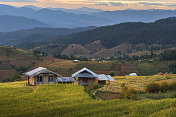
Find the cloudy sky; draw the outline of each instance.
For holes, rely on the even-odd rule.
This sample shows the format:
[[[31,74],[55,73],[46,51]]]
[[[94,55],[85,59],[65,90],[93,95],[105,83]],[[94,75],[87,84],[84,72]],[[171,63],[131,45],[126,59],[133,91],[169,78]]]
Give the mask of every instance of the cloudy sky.
[[[131,9],[176,9],[176,0],[0,0],[0,4],[6,4],[18,6],[31,5],[35,5],[40,7],[44,7],[69,8],[74,8],[87,7],[100,9],[107,10],[114,10]]]

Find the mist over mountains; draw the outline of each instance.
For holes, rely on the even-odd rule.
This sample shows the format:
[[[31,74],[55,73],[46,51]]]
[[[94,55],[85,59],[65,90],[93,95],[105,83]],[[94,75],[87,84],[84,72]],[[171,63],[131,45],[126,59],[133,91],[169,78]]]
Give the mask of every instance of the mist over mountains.
[[[43,22],[33,19],[28,18],[21,16],[16,16],[4,15],[0,15],[0,32],[9,32],[18,30],[23,29],[28,29],[38,27],[50,27],[49,25]]]
[[[39,21],[44,22],[54,28],[74,28],[78,27],[95,26],[99,26],[108,24],[108,21],[105,19],[99,18],[95,16],[92,15],[82,14],[79,15],[71,13],[67,13],[60,10],[52,10],[44,8],[45,9],[35,10],[31,8],[23,7],[21,7],[19,8],[7,5],[2,5],[1,3],[0,8],[0,15],[7,15],[18,16],[22,16],[27,18],[31,18]]]
[[[54,10],[60,10],[67,13],[82,14],[86,14],[91,15],[91,14],[103,12],[105,10],[98,9],[94,9],[86,7],[79,8],[73,9],[58,8],[47,7],[47,9]],[[31,8],[35,10],[39,10],[44,8],[34,6],[32,5],[25,5],[27,6],[23,6],[26,7]]]
[[[15,7],[13,6],[1,4],[0,7],[0,15],[19,16],[21,16],[27,18],[36,20],[43,23],[49,27],[56,28],[74,28],[78,27],[97,26],[103,26],[117,24],[125,22],[146,22],[146,23],[155,21],[159,19],[176,16],[176,10],[131,10],[133,9],[127,10],[107,11],[100,10],[98,9],[93,9],[85,7],[76,9],[53,8],[42,8],[34,6]],[[38,25],[34,27],[44,27],[42,26]],[[22,27],[20,28],[16,28],[19,29],[26,29]],[[18,19],[14,19],[14,21],[17,20]],[[3,31],[7,31],[9,30],[5,30]]]

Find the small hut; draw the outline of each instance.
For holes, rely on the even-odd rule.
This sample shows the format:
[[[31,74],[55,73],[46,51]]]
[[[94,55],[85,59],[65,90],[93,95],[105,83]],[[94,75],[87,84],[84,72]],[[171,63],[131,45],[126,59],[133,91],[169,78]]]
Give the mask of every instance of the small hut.
[[[88,85],[95,83],[102,85],[107,84],[107,81],[112,82],[110,81],[115,81],[110,75],[98,74],[97,74],[90,70],[86,68],[84,68],[80,70],[73,74],[72,77],[77,78],[78,80],[78,84],[81,85],[85,86]]]
[[[85,85],[83,86],[88,85],[92,83],[96,83],[98,80],[97,81],[98,75],[97,74],[86,68],[84,68],[80,70],[73,74],[72,77],[77,78],[78,78],[78,84],[81,85]]]
[[[58,77],[62,77],[60,75],[47,69],[48,68],[39,67],[35,69],[26,73],[23,74],[28,77],[28,85],[32,85],[33,86],[41,84],[54,84],[58,83],[57,80]]]
[[[137,76],[137,73],[130,73],[129,76]]]

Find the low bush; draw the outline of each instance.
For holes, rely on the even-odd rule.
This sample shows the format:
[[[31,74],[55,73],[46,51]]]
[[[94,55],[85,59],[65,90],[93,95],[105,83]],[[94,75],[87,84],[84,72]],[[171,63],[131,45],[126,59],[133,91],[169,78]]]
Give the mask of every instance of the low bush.
[[[123,83],[122,82],[121,87],[125,87],[125,83]]]
[[[174,82],[170,84],[170,90],[176,90],[176,82]]]
[[[170,88],[171,87],[167,84],[169,83],[164,82],[162,84],[161,82],[160,91],[163,92],[167,92]]]
[[[114,76],[114,72],[109,72],[110,77],[111,76]]]
[[[137,90],[133,88],[124,87],[124,89],[123,87],[121,94],[122,92],[122,98],[127,99],[136,99]]]
[[[97,89],[102,87],[102,86],[96,83],[90,83],[88,86],[89,89]]]
[[[170,106],[171,104],[171,107],[176,107],[176,102],[171,102]]]
[[[176,90],[176,82],[174,82],[170,84],[171,83],[162,82],[161,84],[157,83],[151,83],[147,85],[146,84],[145,90],[146,92],[151,93],[165,92],[170,91]]]
[[[146,84],[145,90],[146,92],[151,93],[158,93],[160,90],[160,84],[158,83],[151,83],[147,85]]]
[[[97,89],[102,87],[102,85],[96,84],[94,84],[94,89]]]

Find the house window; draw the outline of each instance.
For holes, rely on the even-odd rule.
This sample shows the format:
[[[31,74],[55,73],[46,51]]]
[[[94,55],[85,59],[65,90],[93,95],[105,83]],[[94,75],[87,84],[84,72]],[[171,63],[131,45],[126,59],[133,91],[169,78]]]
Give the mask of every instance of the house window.
[[[53,82],[53,76],[48,76],[48,82]]]
[[[42,76],[37,76],[37,82],[42,82],[43,79]]]

